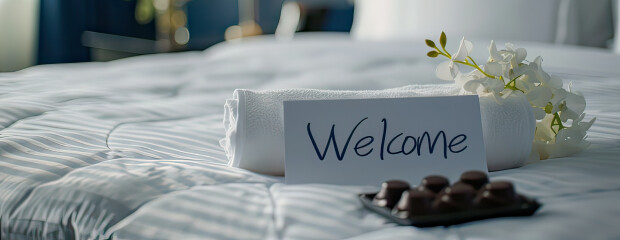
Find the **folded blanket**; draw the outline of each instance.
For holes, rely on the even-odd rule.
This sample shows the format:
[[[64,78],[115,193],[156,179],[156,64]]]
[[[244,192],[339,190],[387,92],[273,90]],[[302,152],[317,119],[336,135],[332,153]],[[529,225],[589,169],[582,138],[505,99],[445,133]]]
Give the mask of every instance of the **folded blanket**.
[[[284,142],[283,101],[290,100],[362,99],[367,98],[386,98],[428,96],[443,96],[458,95],[461,89],[454,85],[440,84],[442,85],[413,85],[392,89],[360,91],[318,90],[312,89],[292,89],[256,91],[239,89],[234,91],[233,98],[226,101],[225,106],[224,124],[226,132],[225,138],[220,140],[220,144],[226,151],[230,166],[242,168],[265,174],[276,175],[284,175]],[[502,104],[510,107],[499,106],[493,97],[480,97],[481,110],[485,143],[489,170],[496,170],[521,166],[529,155],[534,132],[535,124],[532,112],[527,101],[516,97],[510,98]]]

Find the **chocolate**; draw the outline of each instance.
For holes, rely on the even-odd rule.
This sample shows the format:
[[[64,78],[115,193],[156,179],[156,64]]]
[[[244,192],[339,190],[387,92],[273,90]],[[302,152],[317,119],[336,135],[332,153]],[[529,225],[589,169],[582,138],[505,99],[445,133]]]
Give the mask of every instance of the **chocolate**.
[[[446,178],[442,176],[436,175],[432,175],[424,178],[421,182],[421,185],[417,188],[420,190],[429,190],[435,193],[438,193],[443,189],[448,186],[449,186],[449,180]]]
[[[407,182],[398,180],[391,180],[383,183],[380,191],[373,200],[373,203],[379,206],[393,208],[400,199],[403,192],[410,189],[410,185]]]
[[[411,216],[420,216],[430,214],[434,212],[432,205],[436,194],[429,190],[425,190],[414,189],[405,191],[402,195],[400,200],[392,212],[396,215],[403,218],[407,218]]]
[[[479,189],[489,182],[489,180],[485,172],[479,171],[468,171],[463,173],[462,173],[460,177],[460,181],[468,184],[475,188],[477,190]]]
[[[360,195],[360,199],[364,206],[376,212],[401,225],[411,225],[419,227],[438,226],[445,226],[483,219],[507,216],[528,216],[533,214],[542,206],[535,200],[516,193],[513,184],[507,181],[494,181],[488,184],[488,177],[484,172],[476,171],[469,171],[462,174],[459,181],[450,186],[447,178],[438,175],[428,176],[423,179],[418,187],[411,189],[407,182],[396,180],[384,182],[380,192]]]
[[[481,208],[487,208],[508,206],[520,203],[520,199],[515,192],[513,184],[507,181],[495,181],[486,185],[480,192],[475,201],[477,206]]]
[[[439,212],[443,213],[452,212],[463,211],[469,209],[473,206],[473,201],[476,195],[476,190],[471,186],[464,183],[458,182],[453,185],[442,190],[438,196],[433,204],[433,208]]]

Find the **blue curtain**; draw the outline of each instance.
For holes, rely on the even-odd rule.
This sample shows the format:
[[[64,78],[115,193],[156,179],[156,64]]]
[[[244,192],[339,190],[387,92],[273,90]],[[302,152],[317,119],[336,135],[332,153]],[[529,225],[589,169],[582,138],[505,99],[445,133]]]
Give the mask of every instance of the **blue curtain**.
[[[91,61],[90,49],[82,45],[82,35],[84,31],[89,31],[148,39],[155,39],[155,26],[153,22],[143,25],[136,23],[134,15],[136,1],[114,0],[41,0],[39,27],[38,64],[61,63]]]
[[[71,0],[65,0],[61,1],[55,0],[41,0],[40,9],[38,52],[38,64],[58,63],[87,61],[90,59],[89,50],[81,45],[81,35],[83,31],[89,28],[96,16],[92,15],[93,5],[93,1]]]

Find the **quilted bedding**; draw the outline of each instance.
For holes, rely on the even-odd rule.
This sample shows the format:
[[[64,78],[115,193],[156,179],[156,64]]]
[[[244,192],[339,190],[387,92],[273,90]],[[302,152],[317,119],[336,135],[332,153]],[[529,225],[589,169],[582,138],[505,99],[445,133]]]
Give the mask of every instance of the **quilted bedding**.
[[[291,42],[278,43],[270,37],[263,37],[237,44],[224,43],[201,52],[194,52],[145,56],[110,62],[37,66],[19,72],[0,74],[0,237],[4,239],[451,239],[620,239],[620,104],[620,56],[591,49],[526,45],[531,55],[544,55],[546,69],[572,83],[586,96],[588,116],[597,116],[597,121],[589,132],[590,148],[574,156],[537,162],[520,168],[490,173],[493,180],[505,179],[515,182],[518,190],[541,201],[544,205],[535,216],[493,219],[446,227],[427,228],[399,227],[364,209],[356,197],[357,193],[375,190],[373,186],[284,185],[281,178],[266,176],[227,166],[227,159],[218,142],[224,135],[222,122],[223,104],[235,88],[272,89],[296,87],[328,89],[382,89],[417,83],[421,84],[442,83],[433,76],[436,62],[426,59],[423,44],[408,42],[375,43],[353,41],[342,35],[308,35]]]

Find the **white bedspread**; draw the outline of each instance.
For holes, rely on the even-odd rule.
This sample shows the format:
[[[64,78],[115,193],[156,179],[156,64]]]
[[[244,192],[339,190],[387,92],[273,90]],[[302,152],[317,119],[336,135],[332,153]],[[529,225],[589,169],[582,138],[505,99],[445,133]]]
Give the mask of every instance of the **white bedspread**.
[[[85,63],[34,67],[15,73],[0,74],[0,227],[2,239],[58,239],[85,238],[146,239],[615,239],[620,238],[620,87],[620,57],[593,49],[554,47],[545,50],[544,45],[528,44],[529,60],[538,55],[545,57],[544,67],[582,90],[588,103],[587,114],[598,118],[589,135],[592,147],[572,157],[542,161],[521,168],[491,173],[492,180],[505,179],[514,181],[518,190],[541,201],[544,205],[535,216],[492,219],[448,227],[425,228],[399,227],[364,209],[355,194],[376,189],[372,187],[347,187],[328,185],[283,185],[281,180],[226,166],[227,160],[217,141],[224,136],[222,122],[223,104],[235,88],[266,89],[298,87],[328,89],[380,89],[412,84],[442,83],[433,76],[436,62],[425,57],[426,48],[422,42],[400,42],[386,43],[354,42],[341,35],[310,35],[293,42],[276,43],[269,36],[238,44],[221,44],[202,52],[195,52],[146,56],[105,63]]]

